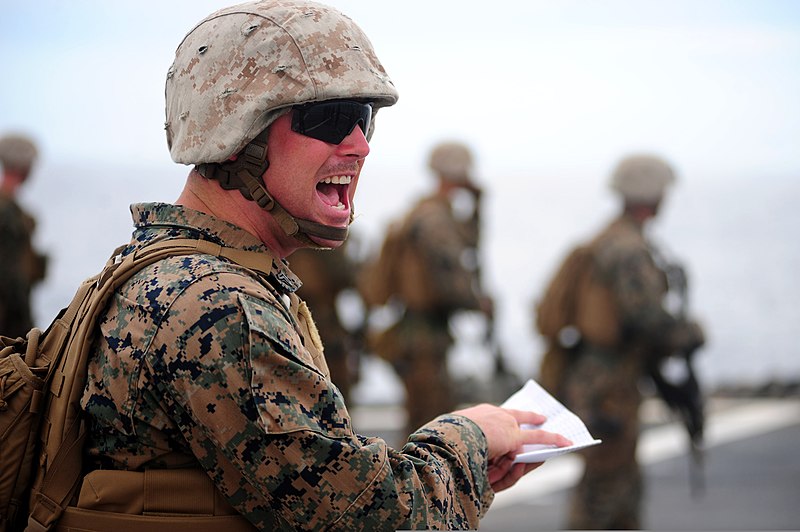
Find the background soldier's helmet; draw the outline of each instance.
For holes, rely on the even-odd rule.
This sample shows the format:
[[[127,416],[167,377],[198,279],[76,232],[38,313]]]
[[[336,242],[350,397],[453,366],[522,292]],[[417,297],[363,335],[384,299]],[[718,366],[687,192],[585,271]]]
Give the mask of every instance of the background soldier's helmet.
[[[464,144],[457,142],[443,142],[434,147],[430,155],[429,162],[429,167],[443,179],[449,181],[459,183],[467,183],[471,182],[471,177],[473,162],[472,154],[469,148]]]
[[[167,74],[166,91],[166,132],[171,155],[175,162],[189,164],[222,162],[240,151],[272,122],[294,105],[310,102],[338,99],[354,99],[374,102],[374,109],[395,104],[398,97],[396,90],[378,59],[368,38],[352,20],[333,8],[313,2],[294,0],[274,0],[247,3],[222,9],[208,16],[189,32],[177,49],[174,62]]]
[[[650,155],[632,155],[621,160],[616,167],[611,177],[611,188],[617,192],[627,201],[635,203],[642,203],[649,204],[656,203],[662,199],[668,186],[674,182],[675,178],[673,170],[663,159]]]
[[[37,149],[33,141],[24,135],[14,134],[8,134],[0,138],[0,162],[4,169],[27,174],[35,162],[38,155]]]

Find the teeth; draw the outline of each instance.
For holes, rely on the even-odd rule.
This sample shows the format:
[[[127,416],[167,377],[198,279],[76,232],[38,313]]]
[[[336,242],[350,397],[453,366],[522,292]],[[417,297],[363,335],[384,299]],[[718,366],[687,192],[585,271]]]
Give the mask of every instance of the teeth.
[[[339,210],[343,210],[345,209],[345,205],[343,203],[339,202],[334,208]]]
[[[352,176],[342,175],[344,176],[334,176],[323,179],[321,182],[327,184],[350,184],[352,180]]]

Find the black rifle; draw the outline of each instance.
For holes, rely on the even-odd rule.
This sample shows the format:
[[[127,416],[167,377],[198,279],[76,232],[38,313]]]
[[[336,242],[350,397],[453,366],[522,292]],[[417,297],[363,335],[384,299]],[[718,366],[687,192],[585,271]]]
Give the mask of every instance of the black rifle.
[[[704,439],[705,417],[704,398],[693,365],[693,352],[671,353],[667,360],[680,366],[679,376],[667,376],[664,370],[664,365],[655,360],[649,367],[649,373],[659,395],[673,412],[680,418],[689,436],[692,461],[690,465],[690,489],[693,497],[703,494],[705,489],[704,474]],[[678,306],[677,315],[681,320],[686,318],[688,306],[688,285],[684,269],[676,264],[669,264],[657,257],[656,262],[666,275],[670,291],[677,299]]]

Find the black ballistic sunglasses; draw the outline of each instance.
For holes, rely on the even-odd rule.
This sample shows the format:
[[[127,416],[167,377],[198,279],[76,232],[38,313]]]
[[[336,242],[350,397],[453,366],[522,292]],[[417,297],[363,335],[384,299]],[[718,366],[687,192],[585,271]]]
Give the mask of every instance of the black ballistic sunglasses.
[[[359,125],[366,136],[370,126],[372,115],[372,104],[348,100],[333,100],[328,101],[309,103],[293,107],[292,125],[291,129],[295,132],[322,141],[338,145]]]

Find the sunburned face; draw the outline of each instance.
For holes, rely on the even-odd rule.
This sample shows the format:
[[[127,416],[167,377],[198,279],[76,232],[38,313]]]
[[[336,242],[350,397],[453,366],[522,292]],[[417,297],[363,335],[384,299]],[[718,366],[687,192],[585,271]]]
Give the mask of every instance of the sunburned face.
[[[269,166],[264,176],[264,181],[269,194],[294,217],[319,223],[328,226],[344,228],[348,226],[353,208],[353,201],[360,171],[370,148],[361,128],[357,127],[339,144],[332,144],[296,133],[291,128],[291,112],[279,117],[270,127],[268,139],[268,154]],[[338,247],[341,242],[312,237],[318,243],[327,247]],[[298,241],[287,236],[292,241],[292,247],[298,247]]]

